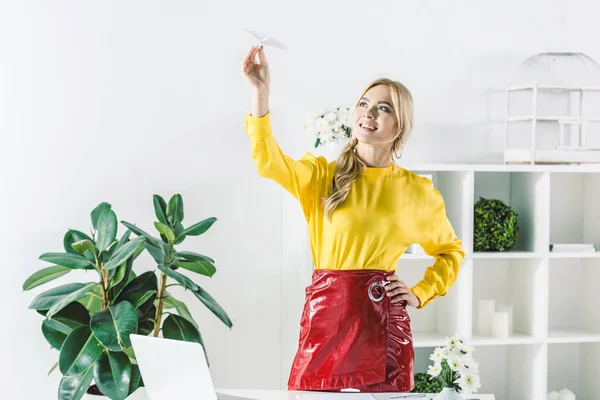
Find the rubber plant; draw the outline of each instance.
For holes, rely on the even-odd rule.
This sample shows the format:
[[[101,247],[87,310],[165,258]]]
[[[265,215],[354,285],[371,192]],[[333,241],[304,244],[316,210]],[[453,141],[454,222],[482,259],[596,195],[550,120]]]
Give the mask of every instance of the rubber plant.
[[[44,316],[41,332],[51,347],[59,351],[58,360],[49,373],[58,368],[62,375],[58,390],[58,400],[78,400],[86,393],[104,395],[114,400],[123,400],[143,384],[131,345],[129,334],[137,334],[158,336],[161,331],[165,338],[203,343],[200,331],[186,304],[172,296],[167,290],[168,279],[191,292],[228,327],[232,328],[232,322],[226,313],[212,297],[190,278],[180,272],[180,268],[209,277],[215,274],[214,260],[198,253],[176,250],[174,245],[179,245],[189,236],[199,236],[211,227],[217,219],[209,218],[185,228],[182,223],[184,215],[182,195],[176,193],[167,203],[159,194],[153,197],[155,213],[158,220],[154,223],[159,237],[152,236],[135,225],[125,221],[120,221],[127,229],[117,241],[117,217],[110,203],[102,202],[91,213],[91,235],[70,228],[63,237],[64,253],[43,253],[39,259],[54,264],[37,271],[24,282],[23,289],[30,290],[59,278],[74,270],[95,271],[98,280],[81,283],[66,283],[45,291],[35,297],[29,307]],[[156,260],[157,268],[137,275],[134,270],[134,262],[145,249]]]

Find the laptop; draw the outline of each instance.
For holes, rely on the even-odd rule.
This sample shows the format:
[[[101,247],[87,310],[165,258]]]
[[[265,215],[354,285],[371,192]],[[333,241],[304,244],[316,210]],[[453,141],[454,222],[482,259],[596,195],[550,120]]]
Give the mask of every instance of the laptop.
[[[147,394],[150,400],[196,399],[201,400],[258,400],[228,395],[216,392],[209,370],[202,345],[197,343],[147,336],[131,334],[130,337]]]

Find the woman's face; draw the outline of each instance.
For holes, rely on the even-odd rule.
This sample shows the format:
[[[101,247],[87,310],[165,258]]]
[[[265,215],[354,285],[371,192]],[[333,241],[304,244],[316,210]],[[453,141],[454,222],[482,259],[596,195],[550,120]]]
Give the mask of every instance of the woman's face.
[[[390,146],[394,140],[398,132],[398,124],[388,86],[383,85],[378,85],[369,89],[359,101],[353,113],[353,131],[355,136],[359,142],[374,145],[381,145]]]

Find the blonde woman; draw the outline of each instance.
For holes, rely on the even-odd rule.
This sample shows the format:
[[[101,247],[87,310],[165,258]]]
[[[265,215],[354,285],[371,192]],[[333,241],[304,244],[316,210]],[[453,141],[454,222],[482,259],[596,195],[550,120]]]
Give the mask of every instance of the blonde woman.
[[[283,153],[271,131],[268,104],[270,85],[269,65],[262,47],[252,46],[241,65],[252,92],[252,111],[246,118],[245,128],[250,140],[252,156],[260,176],[274,180],[299,201],[308,225],[314,269],[311,285],[306,288],[306,303],[301,317],[298,349],[289,376],[288,389],[334,391],[349,388],[370,392],[410,392],[414,387],[414,350],[407,306],[422,308],[438,296],[444,296],[455,281],[464,256],[462,245],[447,217],[442,196],[429,180],[398,166],[393,159],[401,154],[404,141],[411,131],[413,119],[413,103],[411,94],[401,83],[383,78],[370,83],[356,101],[352,119],[353,137],[336,161],[329,163],[325,158],[306,153],[296,161]],[[410,287],[395,274],[398,259],[411,243],[419,243],[436,261],[427,268],[421,281]]]

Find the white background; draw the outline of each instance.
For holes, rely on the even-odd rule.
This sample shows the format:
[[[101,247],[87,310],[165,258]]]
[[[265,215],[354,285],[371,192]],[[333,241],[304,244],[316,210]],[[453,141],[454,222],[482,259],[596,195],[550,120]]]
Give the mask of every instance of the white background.
[[[3,399],[54,399],[59,375],[45,376],[59,354],[49,348],[41,333],[41,317],[27,308],[33,296],[53,284],[23,293],[20,285],[34,271],[46,265],[37,258],[43,252],[62,251],[62,237],[68,228],[89,231],[91,210],[103,200],[111,203],[119,219],[136,223],[147,230],[153,230],[152,194],[183,194],[187,225],[213,215],[219,221],[202,237],[188,239],[180,248],[206,254],[216,259],[218,272],[213,279],[197,279],[223,306],[235,322],[231,332],[191,296],[182,293],[199,321],[212,363],[212,372],[217,387],[246,388],[284,388],[296,344],[298,319],[311,266],[300,209],[277,185],[256,175],[243,127],[244,112],[250,112],[250,92],[240,73],[241,61],[252,42],[243,27],[270,32],[289,46],[289,52],[267,49],[272,71],[272,107],[274,131],[285,153],[297,157],[311,149],[312,139],[305,136],[301,128],[307,111],[336,104],[350,105],[369,81],[382,75],[404,82],[415,96],[415,130],[404,151],[402,163],[441,162],[499,162],[502,149],[503,88],[524,58],[543,51],[581,51],[600,61],[598,13],[600,6],[596,1],[422,1],[161,1],[2,1],[0,5],[0,135],[1,206],[0,377]],[[61,279],[61,283],[94,278],[73,274]],[[140,269],[154,267],[147,255],[140,260]]]

